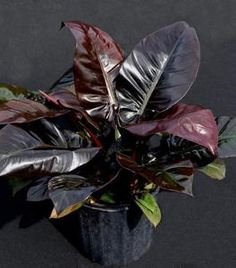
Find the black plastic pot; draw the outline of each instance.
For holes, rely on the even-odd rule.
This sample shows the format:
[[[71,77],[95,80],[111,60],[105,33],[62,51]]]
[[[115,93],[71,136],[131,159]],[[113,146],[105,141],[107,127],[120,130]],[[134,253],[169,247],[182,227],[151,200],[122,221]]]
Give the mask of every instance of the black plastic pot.
[[[75,219],[76,232],[80,250],[83,255],[92,261],[104,265],[116,265],[123,266],[131,262],[139,259],[150,247],[152,240],[153,232],[154,228],[142,213],[136,206],[125,205],[121,206],[109,206],[109,207],[101,205],[87,205],[77,211]]]

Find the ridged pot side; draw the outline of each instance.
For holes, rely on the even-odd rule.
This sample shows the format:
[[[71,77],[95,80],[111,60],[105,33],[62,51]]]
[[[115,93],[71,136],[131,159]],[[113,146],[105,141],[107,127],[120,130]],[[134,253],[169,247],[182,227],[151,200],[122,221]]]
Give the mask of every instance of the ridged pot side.
[[[79,246],[82,252],[81,253],[92,261],[104,265],[125,265],[140,258],[150,247],[152,240],[152,236],[154,228],[137,207],[127,206],[112,207],[90,206],[86,205],[78,211],[76,216],[77,224],[77,230]]]

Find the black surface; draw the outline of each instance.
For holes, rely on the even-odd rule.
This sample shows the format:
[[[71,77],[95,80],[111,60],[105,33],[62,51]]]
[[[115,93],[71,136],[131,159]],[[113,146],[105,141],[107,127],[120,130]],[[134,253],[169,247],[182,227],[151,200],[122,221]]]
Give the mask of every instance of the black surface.
[[[202,60],[199,74],[196,82],[185,100],[209,107],[217,114],[236,115],[236,2],[227,0],[172,0],[129,0],[125,1],[113,0],[73,0],[58,0],[54,1],[46,0],[22,0],[16,1],[0,0],[0,81],[17,84],[34,89],[43,89],[48,87],[71,65],[74,45],[74,40],[67,30],[59,31],[60,21],[70,19],[79,19],[99,26],[120,42],[127,52],[144,36],[160,27],[178,20],[185,20],[196,27],[200,39],[202,51]],[[200,174],[195,177],[194,186],[194,198],[179,194],[171,193],[161,193],[159,199],[163,217],[161,224],[155,233],[154,242],[150,250],[140,261],[128,266],[137,268],[150,267],[202,267],[236,267],[236,160],[227,160],[227,177],[224,181],[216,182]],[[1,224],[0,235],[0,267],[71,267],[88,268],[101,266],[91,263],[80,255],[77,251],[49,221],[44,219],[24,229],[18,227],[19,217],[5,224]],[[0,208],[0,218],[2,223],[15,216],[19,208],[10,202],[2,201]],[[1,189],[0,194],[5,194]]]

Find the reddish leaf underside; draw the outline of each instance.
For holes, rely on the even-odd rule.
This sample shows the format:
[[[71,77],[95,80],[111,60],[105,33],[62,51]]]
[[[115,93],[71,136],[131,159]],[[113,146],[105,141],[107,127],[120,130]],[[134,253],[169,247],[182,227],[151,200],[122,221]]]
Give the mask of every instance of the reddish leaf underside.
[[[179,164],[175,164],[165,167],[163,171],[158,171],[158,166],[156,170],[140,165],[131,158],[123,154],[119,153],[117,153],[117,160],[122,167],[131,171],[151,181],[161,188],[164,189],[172,191],[181,192],[191,194],[191,191],[186,187],[186,183],[180,183],[173,178],[177,178],[177,174],[181,176],[183,177],[181,178],[187,177],[183,180],[187,181],[188,177],[191,179],[191,185],[192,183],[193,167],[190,161],[184,161],[184,163]],[[169,170],[175,171],[173,177],[168,175]]]
[[[76,48],[74,60],[74,68],[75,88],[80,105],[86,110],[89,115],[100,118],[105,118],[110,121],[113,117],[113,110],[116,105],[116,101],[111,80],[108,73],[119,63],[123,60],[123,54],[117,43],[106,33],[96,27],[76,21],[69,21],[64,24],[70,29],[76,40]]]
[[[163,114],[161,118],[156,120],[150,121],[144,121],[140,123],[131,125],[125,128],[130,132],[136,135],[141,136],[147,136],[152,135],[159,132],[163,133],[166,132],[193,142],[203,146],[207,148],[215,155],[217,151],[218,141],[218,131],[214,116],[211,110],[195,105],[191,105],[180,103],[177,104],[171,109]]]
[[[45,106],[43,104],[39,103],[26,99],[22,100],[13,100],[0,104],[0,124],[6,124],[21,123],[30,122],[41,118],[58,116],[66,113],[66,111],[64,110],[58,111],[50,110]]]

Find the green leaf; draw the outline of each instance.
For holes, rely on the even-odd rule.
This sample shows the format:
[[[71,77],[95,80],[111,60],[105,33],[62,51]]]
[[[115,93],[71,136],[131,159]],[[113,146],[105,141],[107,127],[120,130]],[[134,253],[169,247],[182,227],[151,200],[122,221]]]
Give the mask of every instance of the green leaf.
[[[203,173],[212,178],[220,180],[224,178],[225,176],[226,170],[225,163],[220,159],[216,159],[216,160],[204,167],[200,168],[199,167],[199,171],[203,172]]]
[[[220,158],[235,157],[236,155],[236,117],[222,116],[221,116],[216,119],[218,126],[219,135],[218,148],[218,154]]]
[[[13,196],[18,192],[24,188],[32,182],[32,180],[27,180],[21,179],[17,177],[11,177],[13,178],[9,178],[8,183],[12,190],[12,196]]]
[[[114,193],[110,192],[106,192],[102,194],[100,198],[100,201],[111,204],[115,204],[116,203],[114,197]]]
[[[144,188],[146,190],[150,191],[155,189],[156,187],[157,186],[153,183],[151,183],[147,184]]]
[[[144,193],[140,198],[136,197],[135,200],[135,202],[142,211],[144,214],[148,219],[155,227],[160,223],[161,217],[161,212],[156,200],[153,195],[149,193]]]
[[[33,95],[38,93],[34,92],[33,92],[21,87],[13,85],[6,84],[4,83],[0,83],[0,102],[3,102],[8,101],[14,99],[19,99],[21,100],[27,97],[28,96]]]

